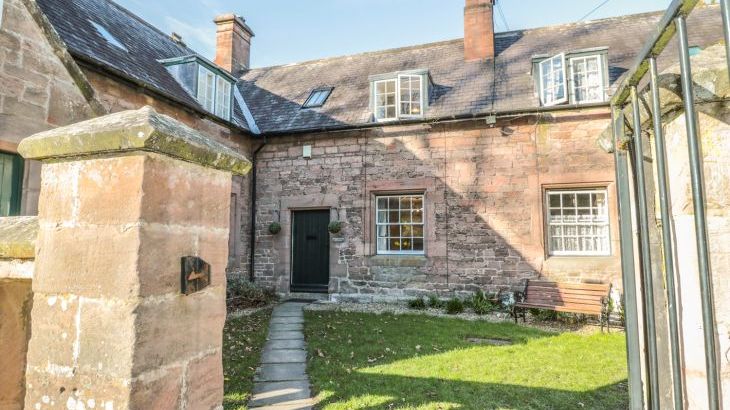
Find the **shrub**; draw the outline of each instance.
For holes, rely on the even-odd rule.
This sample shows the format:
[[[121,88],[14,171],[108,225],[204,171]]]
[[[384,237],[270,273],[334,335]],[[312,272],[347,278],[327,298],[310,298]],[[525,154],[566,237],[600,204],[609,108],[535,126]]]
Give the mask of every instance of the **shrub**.
[[[471,299],[471,307],[476,314],[480,315],[487,314],[495,310],[496,306],[491,302],[480,289]]]
[[[240,309],[265,306],[277,300],[278,296],[273,288],[263,287],[251,282],[246,278],[242,276],[235,276],[228,279],[227,284],[227,300],[229,309],[233,310]]]
[[[410,309],[421,310],[425,309],[426,307],[426,303],[423,297],[418,297],[418,298],[411,300],[408,301],[408,305]]]
[[[446,313],[449,314],[458,314],[463,312],[464,310],[464,304],[462,300],[457,298],[451,298],[446,304]]]
[[[444,302],[435,295],[430,295],[428,299],[428,307],[437,309],[445,307],[444,306]]]

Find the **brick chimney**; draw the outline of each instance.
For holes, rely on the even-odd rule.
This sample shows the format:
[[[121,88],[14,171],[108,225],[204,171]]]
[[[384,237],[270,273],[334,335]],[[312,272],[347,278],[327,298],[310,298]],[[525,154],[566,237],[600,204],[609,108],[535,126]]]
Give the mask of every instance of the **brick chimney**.
[[[224,14],[216,17],[214,21],[217,26],[216,41],[216,50],[215,63],[219,66],[225,69],[235,76],[238,76],[250,68],[250,54],[251,40],[254,35],[252,31],[245,23],[244,19],[234,14]]]
[[[496,0],[466,0],[466,4],[464,12],[464,56],[466,61],[481,60],[494,58],[495,54],[494,39],[494,23],[493,8]]]

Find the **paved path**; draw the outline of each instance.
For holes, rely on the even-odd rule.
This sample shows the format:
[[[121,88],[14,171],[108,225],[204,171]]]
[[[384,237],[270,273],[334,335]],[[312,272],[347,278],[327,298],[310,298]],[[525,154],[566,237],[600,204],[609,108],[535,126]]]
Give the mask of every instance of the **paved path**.
[[[306,371],[306,348],[303,332],[303,307],[308,303],[286,302],[274,308],[271,319],[267,341],[262,351],[261,364],[254,377],[254,386],[252,399],[249,404],[249,408],[277,410],[299,410],[310,409],[314,402],[310,396],[309,380]]]

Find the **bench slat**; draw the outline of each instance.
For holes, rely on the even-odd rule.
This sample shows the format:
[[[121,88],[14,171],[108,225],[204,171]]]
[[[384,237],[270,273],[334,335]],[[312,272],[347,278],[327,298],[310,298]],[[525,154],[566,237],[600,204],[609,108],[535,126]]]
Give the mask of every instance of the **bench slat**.
[[[604,291],[608,292],[610,285],[604,284],[571,283],[563,282],[535,281],[531,280],[528,282],[528,286],[545,287],[549,287],[554,288],[559,287],[569,289],[584,289],[589,290]]]
[[[519,303],[514,306],[525,308],[532,308],[552,310],[563,312],[574,313],[591,314],[598,315],[602,313],[602,309],[588,309],[580,307],[572,306],[559,306],[547,305],[531,304]]]
[[[543,287],[538,287],[528,286],[528,293],[532,291],[542,292],[547,293],[555,293],[559,292],[569,294],[593,295],[600,296],[604,296],[608,294],[608,289],[604,291],[588,290],[566,289],[553,288]]]
[[[604,296],[587,295],[571,294],[549,293],[539,293],[529,293],[526,297],[526,299],[536,299],[559,300],[574,300],[593,301],[596,303],[601,303]]]

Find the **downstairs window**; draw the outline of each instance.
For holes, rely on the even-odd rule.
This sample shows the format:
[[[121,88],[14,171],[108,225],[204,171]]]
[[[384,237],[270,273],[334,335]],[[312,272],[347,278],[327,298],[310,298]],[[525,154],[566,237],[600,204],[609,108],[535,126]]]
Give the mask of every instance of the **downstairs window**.
[[[424,254],[424,196],[420,194],[409,194],[407,195],[385,195],[376,197],[376,214],[377,254]]]
[[[609,219],[607,201],[607,193],[605,189],[587,189],[583,190],[546,190],[547,218],[547,238],[549,254],[557,256],[583,256],[610,255]]]

